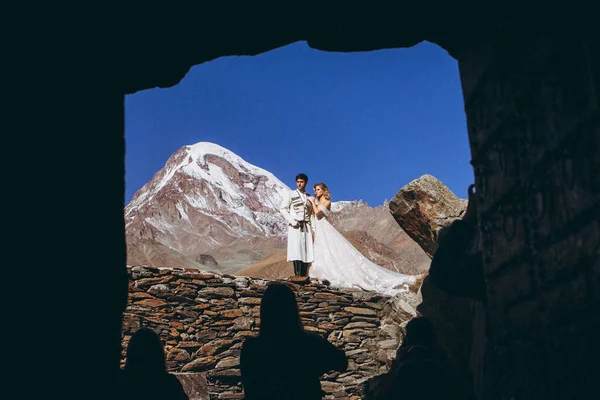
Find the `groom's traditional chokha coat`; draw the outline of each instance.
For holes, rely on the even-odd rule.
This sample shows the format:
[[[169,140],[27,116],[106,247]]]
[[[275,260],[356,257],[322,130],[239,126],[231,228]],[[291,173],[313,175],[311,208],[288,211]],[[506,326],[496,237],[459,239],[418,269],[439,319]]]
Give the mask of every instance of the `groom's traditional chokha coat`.
[[[314,249],[312,236],[314,228],[313,223],[313,217],[314,217],[312,205],[308,195],[297,190],[293,190],[285,193],[280,210],[284,217],[288,223],[288,234],[287,261],[291,261],[298,260],[307,263],[312,263],[314,260]],[[295,221],[303,221],[302,225],[294,227]]]

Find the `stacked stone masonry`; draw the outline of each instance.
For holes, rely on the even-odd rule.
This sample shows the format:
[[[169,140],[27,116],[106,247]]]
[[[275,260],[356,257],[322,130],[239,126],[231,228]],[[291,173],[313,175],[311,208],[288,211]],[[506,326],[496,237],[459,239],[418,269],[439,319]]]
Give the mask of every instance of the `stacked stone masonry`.
[[[260,323],[260,301],[269,281],[251,278],[209,274],[195,270],[173,269],[158,269],[136,266],[128,268],[130,278],[128,303],[123,322],[122,364],[125,360],[125,351],[131,335],[141,327],[151,328],[159,334],[165,346],[168,371],[173,372],[205,372],[211,399],[243,399],[243,391],[240,380],[239,357],[244,338],[257,335]],[[322,386],[327,399],[361,398],[368,379],[386,372],[399,344],[399,335],[381,328],[380,322],[389,298],[375,293],[359,291],[342,291],[330,288],[326,283],[312,280],[310,284],[300,285],[286,282],[296,293],[302,320],[306,330],[316,332],[347,353],[350,368],[344,373],[333,372],[322,377]]]

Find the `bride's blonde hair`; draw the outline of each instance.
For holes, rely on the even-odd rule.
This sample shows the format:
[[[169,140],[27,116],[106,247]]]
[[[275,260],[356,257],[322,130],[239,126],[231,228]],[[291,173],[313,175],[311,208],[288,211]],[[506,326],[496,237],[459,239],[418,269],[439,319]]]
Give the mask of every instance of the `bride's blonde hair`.
[[[313,189],[316,189],[318,186],[321,187],[324,193],[323,192],[323,197],[325,197],[325,199],[331,201],[331,194],[326,184],[322,183],[316,183],[313,187]]]

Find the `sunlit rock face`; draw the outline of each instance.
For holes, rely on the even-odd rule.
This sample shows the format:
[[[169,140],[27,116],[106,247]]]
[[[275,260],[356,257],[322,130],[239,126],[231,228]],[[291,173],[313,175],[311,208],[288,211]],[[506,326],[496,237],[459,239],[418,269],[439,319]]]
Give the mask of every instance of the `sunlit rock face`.
[[[426,254],[432,257],[437,247],[437,241],[440,231],[462,216],[466,210],[468,200],[459,198],[440,181],[431,175],[424,175],[402,187],[389,203],[389,208],[394,218],[402,228],[415,242],[419,244]]]

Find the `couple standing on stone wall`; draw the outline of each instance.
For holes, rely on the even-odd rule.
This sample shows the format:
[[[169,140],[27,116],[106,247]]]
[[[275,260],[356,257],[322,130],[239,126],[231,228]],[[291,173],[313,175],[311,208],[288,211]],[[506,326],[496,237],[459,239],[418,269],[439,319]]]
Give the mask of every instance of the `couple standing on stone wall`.
[[[293,280],[308,280],[309,270],[311,276],[329,281],[333,287],[358,288],[390,295],[407,290],[408,285],[414,284],[416,278],[412,276],[396,273],[373,263],[360,253],[328,220],[331,216],[332,197],[327,185],[319,182],[313,186],[314,197],[307,193],[308,175],[301,173],[296,176],[296,189],[285,193],[280,209],[288,224],[287,261],[293,262],[294,274]]]

